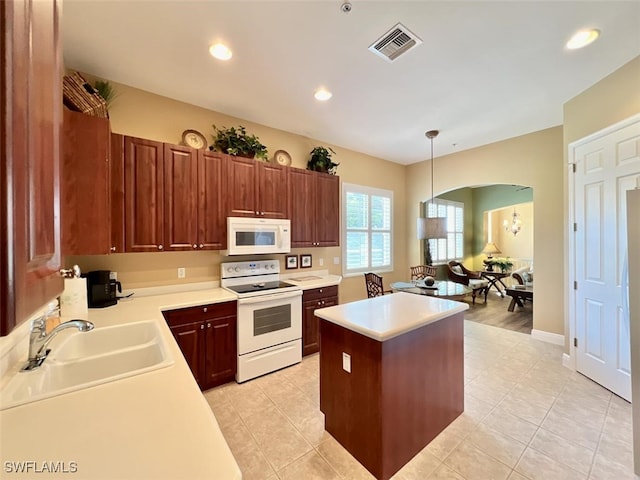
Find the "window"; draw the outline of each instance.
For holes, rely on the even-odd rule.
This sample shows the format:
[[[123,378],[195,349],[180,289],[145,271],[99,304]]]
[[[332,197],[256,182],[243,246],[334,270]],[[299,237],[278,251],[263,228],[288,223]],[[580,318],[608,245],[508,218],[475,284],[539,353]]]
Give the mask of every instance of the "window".
[[[437,199],[432,202],[427,202],[428,213],[428,217],[447,217],[447,239],[430,239],[429,242],[433,263],[446,263],[452,260],[463,260],[464,230],[464,204],[459,202]]]
[[[343,183],[342,189],[343,203],[343,226],[344,238],[342,243],[343,255],[343,274],[347,276],[372,271],[392,271],[392,228],[393,192],[385,190],[351,184]]]

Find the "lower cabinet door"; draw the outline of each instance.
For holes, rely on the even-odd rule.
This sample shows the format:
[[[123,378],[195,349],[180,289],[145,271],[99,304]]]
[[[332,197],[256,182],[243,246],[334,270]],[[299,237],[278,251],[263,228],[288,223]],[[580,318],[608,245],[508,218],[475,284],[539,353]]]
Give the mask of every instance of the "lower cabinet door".
[[[221,318],[215,320],[207,321],[205,330],[206,340],[205,371],[206,378],[203,389],[211,388],[234,380],[237,368],[236,316]]]
[[[302,337],[302,354],[303,356],[318,352],[320,347],[319,340],[319,320],[314,314],[315,310],[321,306],[319,300],[311,300],[303,303],[303,314]]]
[[[206,337],[205,332],[206,326],[206,322],[199,322],[179,326],[169,327],[192,372],[201,390],[206,380],[205,375],[205,343]]]

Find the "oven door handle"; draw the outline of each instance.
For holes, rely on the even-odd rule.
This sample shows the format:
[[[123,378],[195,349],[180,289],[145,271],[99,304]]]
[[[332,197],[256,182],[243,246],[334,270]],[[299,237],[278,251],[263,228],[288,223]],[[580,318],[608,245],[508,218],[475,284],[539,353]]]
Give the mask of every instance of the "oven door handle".
[[[279,300],[288,298],[292,298],[302,296],[302,290],[294,290],[294,291],[263,295],[245,298],[238,298],[238,304],[244,304],[242,305],[260,303],[272,300]]]

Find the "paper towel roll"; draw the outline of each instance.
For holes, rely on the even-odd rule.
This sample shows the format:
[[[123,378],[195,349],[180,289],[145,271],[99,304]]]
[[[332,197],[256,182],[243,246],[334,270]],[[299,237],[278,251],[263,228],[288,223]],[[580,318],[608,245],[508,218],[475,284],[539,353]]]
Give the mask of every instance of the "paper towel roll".
[[[87,293],[86,278],[64,278],[64,290],[60,298],[61,315],[65,320],[76,319],[88,320],[88,310]]]

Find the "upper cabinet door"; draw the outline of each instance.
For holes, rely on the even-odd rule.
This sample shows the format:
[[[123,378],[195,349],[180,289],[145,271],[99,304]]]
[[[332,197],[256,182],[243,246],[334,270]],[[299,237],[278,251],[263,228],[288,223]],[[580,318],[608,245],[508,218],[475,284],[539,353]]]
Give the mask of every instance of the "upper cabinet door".
[[[163,221],[164,217],[163,192],[164,187],[163,150],[163,143],[131,137],[125,137],[125,251],[130,252],[147,252],[164,250],[163,237]]]
[[[316,194],[315,195],[316,177],[314,172],[307,170],[291,168],[289,174],[289,202],[291,225],[291,246],[294,248],[314,247],[315,223],[316,219],[314,214],[309,212],[315,212]]]
[[[2,33],[0,71],[4,92],[0,96],[0,148],[2,160],[0,170],[0,230],[6,235],[0,247],[0,335],[5,335],[62,291],[63,282],[58,273],[62,263],[60,235],[59,198],[61,147],[62,98],[59,26],[59,3],[51,0],[34,2],[17,0],[10,2],[0,2],[0,22],[3,26]]]
[[[332,175],[321,173],[317,173],[316,202],[316,245],[322,247],[335,246],[339,246],[340,234],[339,222],[340,216],[340,208],[339,201],[340,197],[339,182],[339,177]]]
[[[197,204],[198,194],[196,187],[198,183],[198,151],[189,147],[164,144],[164,230],[164,250],[193,250],[198,248]]]
[[[232,156],[226,156],[227,186],[228,216],[242,216],[253,217],[258,216],[258,211],[256,207],[257,201],[257,174],[258,164],[255,160],[242,157]]]
[[[198,193],[199,197],[198,206],[198,249],[220,250],[226,248],[226,208],[225,199],[226,195],[225,182],[223,178],[223,166],[224,158],[221,154],[200,150],[198,154]]]
[[[63,117],[63,159],[61,191],[62,249],[64,255],[103,255],[109,253],[112,245],[111,239],[110,170],[109,162],[110,152],[110,131],[109,120],[65,109]]]
[[[111,216],[111,242],[110,253],[123,253],[125,250],[125,193],[124,170],[124,135],[112,133],[110,141],[110,167],[111,189],[110,194]]]
[[[258,216],[266,218],[275,218],[282,219],[289,218],[288,203],[288,168],[278,165],[261,162],[256,162],[258,166],[257,188],[259,193],[256,209],[258,212]]]

